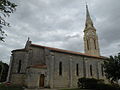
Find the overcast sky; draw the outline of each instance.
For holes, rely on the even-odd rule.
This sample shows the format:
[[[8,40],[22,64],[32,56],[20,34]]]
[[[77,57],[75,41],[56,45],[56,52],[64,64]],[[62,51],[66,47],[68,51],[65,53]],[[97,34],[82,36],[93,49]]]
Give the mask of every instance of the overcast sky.
[[[6,37],[5,42],[0,42],[0,60],[2,60],[7,63],[9,63],[9,59],[11,54],[11,51],[15,49],[24,48],[26,41],[29,36],[32,43],[46,46],[58,48],[75,51],[84,53],[83,37],[84,33],[83,32],[85,25],[86,12],[85,11],[85,0],[11,0],[14,2],[18,5],[17,9],[15,13],[11,14],[11,17],[7,18],[7,22],[8,20],[11,24],[11,26],[9,29],[8,27],[6,32],[8,36]],[[97,35],[98,33],[100,47],[101,55],[104,56],[108,56],[117,54],[120,50],[120,0],[88,0],[89,9],[94,25],[97,30]]]

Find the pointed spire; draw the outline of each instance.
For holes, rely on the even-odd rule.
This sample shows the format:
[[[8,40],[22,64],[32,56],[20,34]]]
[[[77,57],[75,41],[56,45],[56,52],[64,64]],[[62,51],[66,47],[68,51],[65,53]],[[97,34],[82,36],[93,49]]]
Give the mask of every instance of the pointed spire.
[[[90,15],[87,3],[86,4],[86,26],[90,26],[88,25],[93,26],[93,23],[91,18]]]

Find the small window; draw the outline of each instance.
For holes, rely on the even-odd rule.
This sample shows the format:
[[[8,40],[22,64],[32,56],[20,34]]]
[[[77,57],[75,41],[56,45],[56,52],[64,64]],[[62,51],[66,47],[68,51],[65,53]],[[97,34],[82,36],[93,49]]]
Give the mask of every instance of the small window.
[[[89,41],[87,39],[87,48],[89,51]]]
[[[20,73],[21,67],[21,60],[19,60],[18,69],[18,73]]]
[[[76,75],[79,76],[79,67],[77,63],[76,66]]]
[[[60,62],[59,65],[59,75],[62,75],[62,62]]]
[[[92,70],[92,65],[90,65],[90,75],[92,76],[93,75]]]
[[[96,50],[96,40],[94,40],[94,45]]]

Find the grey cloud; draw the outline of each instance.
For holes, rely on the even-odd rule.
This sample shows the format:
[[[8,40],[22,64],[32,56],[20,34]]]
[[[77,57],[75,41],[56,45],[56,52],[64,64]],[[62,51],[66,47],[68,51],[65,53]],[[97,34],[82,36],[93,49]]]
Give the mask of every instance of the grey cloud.
[[[12,27],[8,28],[7,32],[8,36],[5,43],[1,43],[0,48],[0,57],[4,58],[4,61],[8,63],[9,61],[10,51],[14,49],[21,48],[23,48],[28,37],[30,37],[30,38],[33,42],[34,43],[47,46],[59,48],[76,51],[82,52],[84,51],[83,42],[83,32],[85,24],[85,2],[82,0],[29,0],[29,3],[28,0],[11,0],[16,2],[18,6],[16,12],[13,14],[11,16],[8,20],[11,24]],[[120,15],[119,11],[120,9],[119,0],[89,0],[88,3],[91,15],[98,33],[100,43],[101,55],[108,56],[112,54],[116,54],[120,51],[117,49],[120,44],[117,42],[120,42],[119,37],[120,39],[120,30],[119,32],[120,25],[119,27],[120,19],[119,20]]]
[[[65,42],[63,43],[62,47],[66,48],[65,49],[79,52],[83,52],[83,42],[82,38],[77,36],[77,38],[73,38],[69,39]]]
[[[77,33],[76,33],[72,35],[66,35],[66,39],[77,38],[79,38],[81,36]]]

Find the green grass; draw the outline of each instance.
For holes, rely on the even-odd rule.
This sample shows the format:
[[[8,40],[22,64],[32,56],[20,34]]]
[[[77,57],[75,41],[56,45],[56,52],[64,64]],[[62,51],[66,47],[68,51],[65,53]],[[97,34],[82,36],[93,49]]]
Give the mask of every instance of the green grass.
[[[25,90],[23,88],[15,87],[0,87],[0,90]]]
[[[0,84],[0,90],[24,90],[21,86],[13,85],[8,86],[3,84]]]
[[[69,89],[60,89],[63,90],[81,90],[78,88],[71,88]]]
[[[69,89],[60,89],[63,90],[92,90],[90,89],[85,89],[75,88],[71,88]]]

